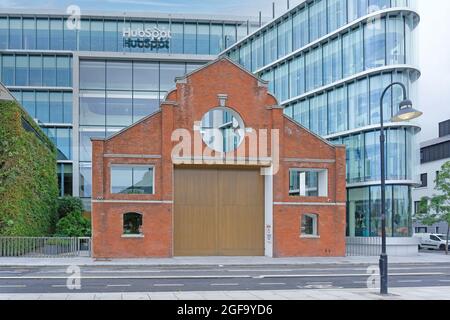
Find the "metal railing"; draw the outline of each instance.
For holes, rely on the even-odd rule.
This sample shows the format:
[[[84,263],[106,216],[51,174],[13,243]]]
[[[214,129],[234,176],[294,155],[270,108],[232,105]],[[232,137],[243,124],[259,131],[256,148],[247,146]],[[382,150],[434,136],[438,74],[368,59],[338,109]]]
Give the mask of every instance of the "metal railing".
[[[0,237],[0,257],[34,257],[38,258],[65,257],[91,257],[91,237],[85,237],[73,238],[67,237]]]
[[[346,256],[379,256],[381,253],[381,237],[346,237]]]

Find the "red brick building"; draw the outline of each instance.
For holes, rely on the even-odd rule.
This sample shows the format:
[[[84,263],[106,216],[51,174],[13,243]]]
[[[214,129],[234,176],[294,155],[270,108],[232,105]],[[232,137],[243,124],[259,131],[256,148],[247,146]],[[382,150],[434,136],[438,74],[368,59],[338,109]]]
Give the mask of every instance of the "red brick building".
[[[267,90],[267,83],[257,78],[226,58],[221,58],[177,80],[175,89],[168,94],[159,111],[107,139],[93,139],[93,191],[92,200],[93,254],[95,258],[128,257],[165,257],[195,255],[239,255],[284,257],[299,256],[345,256],[345,213],[346,209],[345,148],[331,144],[310,132],[284,115],[275,98]]]

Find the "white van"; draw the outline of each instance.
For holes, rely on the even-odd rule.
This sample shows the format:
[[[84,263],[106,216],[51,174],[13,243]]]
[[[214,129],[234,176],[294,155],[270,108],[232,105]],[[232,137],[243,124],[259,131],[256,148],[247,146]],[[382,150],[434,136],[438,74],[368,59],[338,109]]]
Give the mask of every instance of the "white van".
[[[413,236],[418,238],[419,240],[419,249],[441,250],[445,250],[446,240],[446,235],[440,234],[422,233],[418,233]],[[450,250],[450,246],[449,244],[449,248]]]

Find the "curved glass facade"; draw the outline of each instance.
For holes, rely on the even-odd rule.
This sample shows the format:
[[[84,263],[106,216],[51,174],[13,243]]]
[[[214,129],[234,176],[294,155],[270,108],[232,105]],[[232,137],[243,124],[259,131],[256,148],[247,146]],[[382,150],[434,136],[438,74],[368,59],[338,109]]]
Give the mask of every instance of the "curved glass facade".
[[[347,235],[353,237],[381,236],[380,205],[381,201],[380,142],[380,97],[383,90],[394,81],[404,83],[411,97],[420,72],[416,68],[414,40],[414,32],[419,20],[413,9],[416,3],[410,0],[317,0],[305,1],[235,45],[224,53],[268,82],[269,89],[285,108],[285,113],[303,126],[336,144],[346,144],[348,194]],[[411,236],[411,187],[416,179],[417,151],[415,137],[418,128],[410,125],[389,124],[386,133],[386,177],[389,183],[387,188],[388,236],[405,237]],[[396,86],[388,91],[384,99],[383,111],[385,123],[397,112],[403,97],[402,89]]]

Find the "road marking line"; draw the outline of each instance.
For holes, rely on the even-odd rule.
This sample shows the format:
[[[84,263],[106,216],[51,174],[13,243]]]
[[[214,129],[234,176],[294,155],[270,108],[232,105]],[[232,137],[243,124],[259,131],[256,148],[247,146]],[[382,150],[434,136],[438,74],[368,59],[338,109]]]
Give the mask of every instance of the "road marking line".
[[[441,282],[450,282],[450,280],[438,280]]]
[[[286,285],[286,283],[259,283],[259,284],[264,286],[267,285],[267,286],[272,285]]]
[[[354,284],[367,284],[367,281],[353,281]]]
[[[184,284],[154,284],[154,286],[160,287],[169,286],[169,287],[176,286],[184,286]]]
[[[293,272],[297,270],[291,269],[230,269],[226,270],[226,269],[223,271],[234,272]]]
[[[399,280],[396,282],[403,283],[418,283],[423,281],[421,280]]]
[[[67,285],[51,285],[52,287],[57,288],[63,287],[67,288]]]
[[[129,287],[132,285],[130,284],[108,284],[107,287]]]
[[[209,285],[214,286],[237,286],[240,284],[236,283],[212,283]]]
[[[307,284],[318,285],[326,285],[333,284],[333,282],[307,282]]]
[[[263,275],[252,277],[255,278],[307,278],[328,277],[332,278],[333,277],[366,277],[370,276],[366,273],[362,274],[302,274],[280,275]],[[392,273],[388,275],[393,276],[420,276],[441,275],[445,275],[445,273],[439,273],[435,272],[437,273]]]
[[[120,270],[114,271],[110,270],[106,271],[96,270],[89,270],[85,271],[82,271],[82,273],[94,273],[92,274],[98,273],[102,274],[103,273],[107,274],[110,273],[159,273],[163,271],[155,270],[147,270],[143,271],[135,270]]]
[[[224,278],[222,279],[237,278],[253,278],[249,275],[205,275],[201,276],[187,275],[177,275],[169,276],[171,275],[161,276],[136,276],[85,276],[81,277],[85,280],[88,279],[219,279]],[[13,279],[63,279],[67,280],[68,276],[22,276],[24,277],[16,276],[12,276],[8,277],[4,276],[0,276],[0,280]]]
[[[22,288],[27,287],[27,285],[0,285],[0,288]]]

